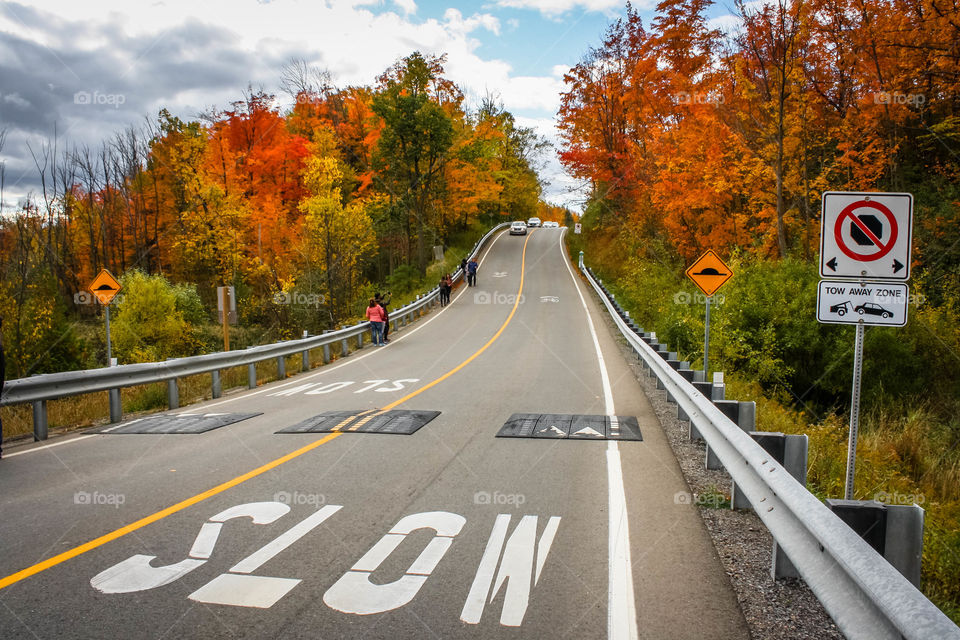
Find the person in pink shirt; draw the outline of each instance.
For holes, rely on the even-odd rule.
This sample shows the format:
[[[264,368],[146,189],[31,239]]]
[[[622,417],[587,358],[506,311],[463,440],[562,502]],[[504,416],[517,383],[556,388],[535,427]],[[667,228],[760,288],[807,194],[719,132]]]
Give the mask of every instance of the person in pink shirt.
[[[385,322],[385,313],[382,307],[378,304],[374,298],[371,298],[365,314],[370,323],[370,327],[374,346],[382,346],[385,344],[383,340],[383,329]]]

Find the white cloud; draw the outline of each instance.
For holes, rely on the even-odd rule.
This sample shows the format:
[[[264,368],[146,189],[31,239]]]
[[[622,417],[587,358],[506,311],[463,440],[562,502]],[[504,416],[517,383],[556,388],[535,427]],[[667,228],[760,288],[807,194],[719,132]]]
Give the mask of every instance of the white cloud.
[[[405,15],[410,15],[415,14],[417,10],[417,6],[414,0],[393,0],[394,4],[403,11]]]

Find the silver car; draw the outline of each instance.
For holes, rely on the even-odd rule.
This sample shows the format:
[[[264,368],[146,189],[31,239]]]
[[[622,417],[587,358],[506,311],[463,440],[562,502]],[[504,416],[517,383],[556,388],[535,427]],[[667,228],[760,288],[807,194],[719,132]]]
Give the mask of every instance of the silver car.
[[[522,221],[515,221],[511,224],[510,231],[510,235],[527,235],[527,225]]]

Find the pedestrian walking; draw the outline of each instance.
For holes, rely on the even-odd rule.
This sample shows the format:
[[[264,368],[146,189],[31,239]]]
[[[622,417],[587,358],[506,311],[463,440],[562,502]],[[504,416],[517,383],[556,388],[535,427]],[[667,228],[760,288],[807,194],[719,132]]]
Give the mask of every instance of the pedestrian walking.
[[[388,307],[392,299],[392,293],[388,291],[381,296],[377,293],[379,303],[384,312],[383,341],[385,343],[389,342],[388,336],[390,330],[389,311]]]
[[[467,281],[467,268],[468,262],[465,256],[461,261],[460,265],[462,281],[465,282]]]
[[[383,309],[377,302],[375,298],[370,298],[368,306],[366,310],[366,318],[369,320],[372,339],[374,346],[384,346],[383,337],[384,313]]]
[[[452,278],[450,274],[445,274],[441,279],[439,285],[439,292],[441,307],[446,306],[450,301],[450,296],[452,289]]]
[[[476,258],[471,258],[467,265],[468,282],[468,286],[476,286],[476,277],[478,268],[478,264]]]

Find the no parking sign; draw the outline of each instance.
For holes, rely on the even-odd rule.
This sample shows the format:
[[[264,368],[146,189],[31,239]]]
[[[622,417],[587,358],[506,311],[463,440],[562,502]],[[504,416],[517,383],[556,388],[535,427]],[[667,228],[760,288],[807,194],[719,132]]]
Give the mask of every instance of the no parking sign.
[[[822,203],[821,252],[820,275],[826,277],[893,280],[904,281],[909,280],[913,205],[912,195],[907,193],[824,192]]]

